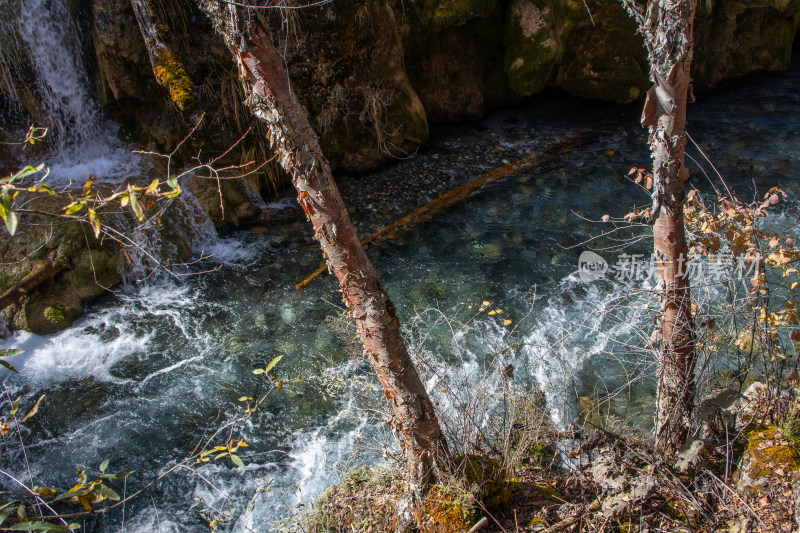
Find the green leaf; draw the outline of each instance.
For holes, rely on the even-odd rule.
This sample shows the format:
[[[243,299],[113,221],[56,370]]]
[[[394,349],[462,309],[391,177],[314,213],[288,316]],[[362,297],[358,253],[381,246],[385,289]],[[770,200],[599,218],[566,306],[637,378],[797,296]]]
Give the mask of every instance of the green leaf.
[[[4,221],[10,234],[13,236],[17,230],[18,220],[16,213],[14,213],[11,207],[11,199],[10,199],[7,191],[3,191],[2,195],[0,195],[0,216]]]
[[[8,517],[9,516],[11,512],[10,510],[7,510],[0,513],[0,525],[2,525]]]
[[[38,412],[41,401],[47,396],[43,394],[44,395],[40,396],[33,408],[24,416],[22,420],[20,420],[20,424],[25,422],[31,418]]]
[[[245,467],[245,465],[243,461],[239,456],[235,454],[231,454],[231,459],[234,464],[239,467]]]
[[[167,180],[167,185],[173,189],[177,189],[178,187],[178,183],[177,176],[171,175]]]
[[[5,361],[1,360],[0,361],[0,366],[2,366],[15,373],[18,373],[17,369],[9,363]]]
[[[143,221],[144,217],[143,209],[139,203],[136,195],[132,190],[129,195],[131,208],[134,213],[136,217],[139,221]]]
[[[66,212],[65,213],[66,215],[70,215],[74,214],[78,212],[84,207],[83,204],[79,203],[75,203],[66,208]]]
[[[19,374],[19,372],[11,363],[4,361],[0,361],[0,366],[3,366],[10,370],[15,374]]]
[[[10,357],[21,354],[21,353],[25,353],[25,350],[21,349],[15,349],[11,348],[13,349],[0,349],[0,357]]]
[[[7,218],[5,218],[6,225],[9,232],[12,237],[16,232],[18,224],[18,217],[14,211],[9,211]]]
[[[265,373],[267,373],[274,368],[277,363],[283,358],[283,355],[279,355],[273,359],[266,367],[264,370]]]
[[[96,492],[102,496],[110,500],[118,501],[122,498],[118,495],[115,491],[109,487],[103,484],[99,484],[96,489]]]
[[[106,473],[100,476],[101,478],[106,479],[121,479],[126,477],[130,475],[136,471],[128,471],[130,472],[113,474],[109,473]]]
[[[48,184],[42,183],[40,181],[39,186],[40,184],[41,188],[48,192],[50,195],[57,196],[57,194]]]
[[[13,183],[21,180],[31,175],[43,170],[45,166],[43,163],[35,167],[31,166],[27,166],[15,174],[12,175],[5,178],[0,179],[0,184]]]
[[[105,459],[104,462],[103,460],[99,466],[99,470],[104,473],[108,466],[110,461],[109,459]]]
[[[264,369],[258,368],[260,369],[255,369],[251,372],[256,375],[262,374],[264,373]]]

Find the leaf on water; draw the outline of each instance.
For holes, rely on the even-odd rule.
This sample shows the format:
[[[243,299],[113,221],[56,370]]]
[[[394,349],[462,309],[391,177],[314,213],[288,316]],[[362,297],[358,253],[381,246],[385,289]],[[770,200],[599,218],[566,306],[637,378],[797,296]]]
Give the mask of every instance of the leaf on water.
[[[264,372],[267,373],[274,368],[277,363],[283,358],[283,355],[279,355],[276,357],[265,367]]]
[[[36,402],[34,406],[22,419],[19,423],[24,423],[38,413],[39,407],[42,400],[47,396],[43,394]]]

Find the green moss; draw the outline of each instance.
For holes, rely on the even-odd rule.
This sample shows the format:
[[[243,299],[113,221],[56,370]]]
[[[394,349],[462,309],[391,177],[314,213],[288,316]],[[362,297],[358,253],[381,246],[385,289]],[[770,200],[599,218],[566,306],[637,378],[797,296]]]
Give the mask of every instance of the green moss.
[[[476,522],[475,503],[470,493],[456,485],[436,485],[431,488],[426,498],[426,510],[433,523],[421,528],[421,533],[458,533],[468,530]]]
[[[468,484],[480,486],[480,498],[485,506],[490,509],[501,509],[506,507],[510,500],[514,482],[508,478],[507,472],[495,458],[472,454],[465,457],[455,457],[456,463],[463,465],[464,476]]]
[[[339,486],[329,488],[316,503],[300,529],[312,533],[347,532],[355,531],[366,532],[393,531],[396,524],[396,505],[404,493],[404,484],[401,476],[394,470],[364,466],[350,472]]]
[[[506,46],[505,65],[510,87],[518,95],[525,96],[539,92],[546,87],[551,80],[563,53],[563,47],[559,37],[563,30],[563,10],[559,8],[556,2],[547,2],[528,0],[517,0],[512,3],[507,16],[507,24],[504,40]]]
[[[774,476],[777,469],[788,471],[800,470],[800,454],[790,445],[779,444],[770,446],[769,443],[775,441],[779,442],[784,439],[779,428],[775,426],[767,426],[767,427],[754,429],[748,433],[748,444],[745,454],[752,459],[750,477],[756,481],[765,477]]]
[[[430,19],[435,28],[442,29],[454,25],[461,25],[467,20],[474,18],[489,16],[495,9],[497,5],[497,0],[443,0],[436,3],[433,7]]]
[[[194,102],[194,84],[186,72],[182,63],[172,51],[168,50],[160,50],[157,55],[157,63],[155,69],[156,76],[161,84],[168,89],[171,99],[184,111],[190,108]]]
[[[51,324],[54,329],[58,330],[63,329],[71,325],[80,315],[83,310],[72,307],[68,307],[63,304],[59,303],[45,308],[43,314],[45,319]]]

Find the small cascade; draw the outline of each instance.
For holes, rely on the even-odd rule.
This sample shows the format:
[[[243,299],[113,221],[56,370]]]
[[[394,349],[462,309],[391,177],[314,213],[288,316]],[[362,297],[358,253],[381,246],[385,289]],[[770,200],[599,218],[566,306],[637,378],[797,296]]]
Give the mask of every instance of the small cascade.
[[[98,106],[91,96],[87,82],[88,74],[81,58],[81,43],[80,32],[63,0],[26,0],[19,5],[19,20],[4,23],[15,23],[20,42],[18,47],[25,52],[35,74],[35,89],[50,126],[64,148],[82,146],[101,135]]]
[[[12,0],[0,8],[0,31],[4,35],[0,39],[0,86],[21,104],[23,99],[27,99],[26,109],[37,108],[36,119],[51,130],[46,141],[53,149],[46,157],[52,173],[50,183],[71,180],[83,182],[89,174],[104,177],[125,177],[136,167],[137,160],[115,137],[115,125],[104,119],[102,112],[92,93],[90,78],[81,56],[81,31],[64,0]]]

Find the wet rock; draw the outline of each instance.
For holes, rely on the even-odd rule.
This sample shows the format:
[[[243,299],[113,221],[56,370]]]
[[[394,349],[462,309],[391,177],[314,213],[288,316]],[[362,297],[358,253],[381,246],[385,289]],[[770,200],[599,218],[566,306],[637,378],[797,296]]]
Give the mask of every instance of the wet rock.
[[[186,186],[197,199],[208,217],[217,228],[229,224],[240,224],[254,221],[259,219],[261,215],[261,209],[245,198],[237,189],[232,180],[220,180],[193,178],[186,182]]]

